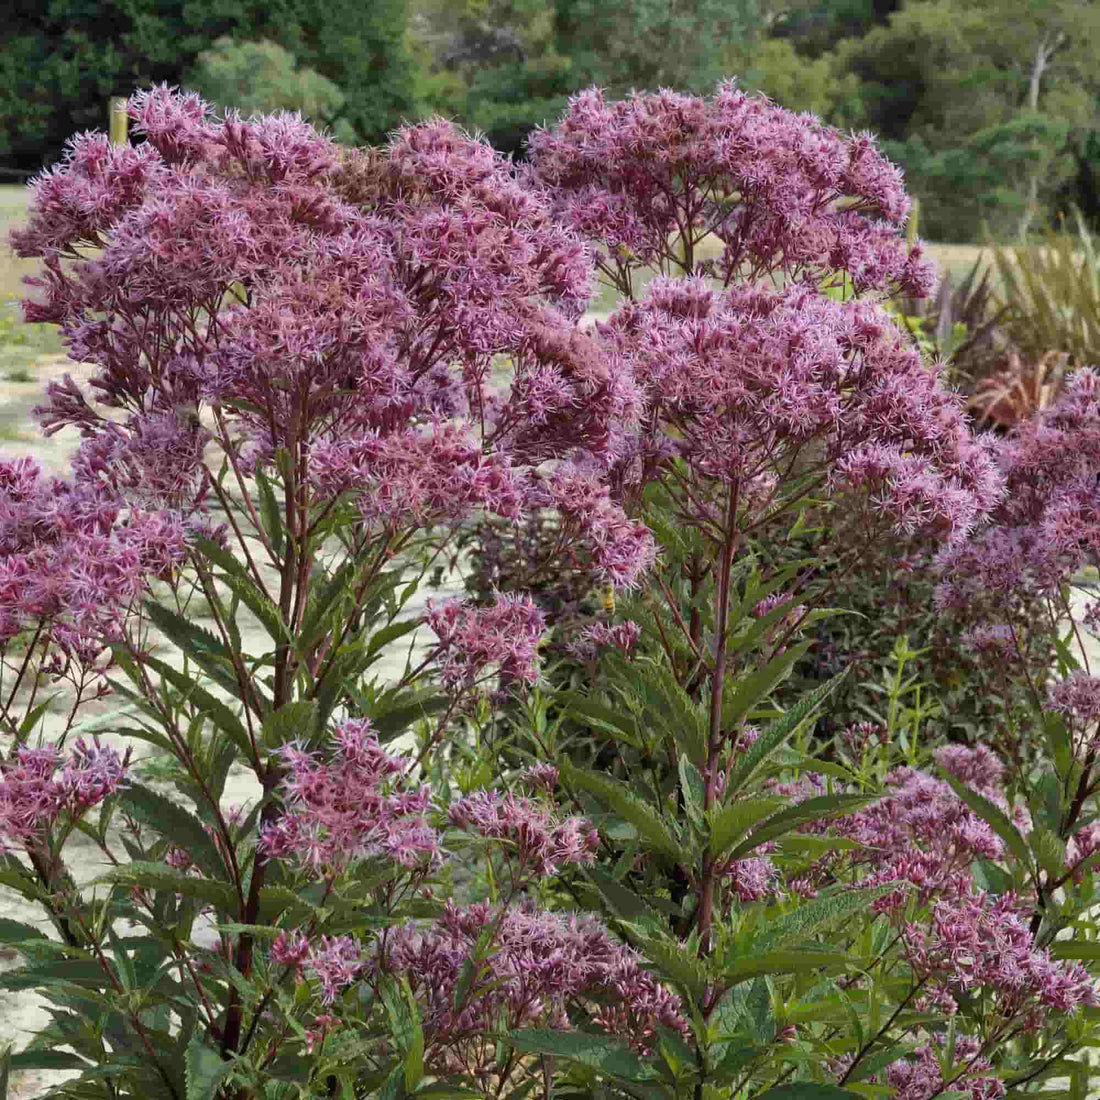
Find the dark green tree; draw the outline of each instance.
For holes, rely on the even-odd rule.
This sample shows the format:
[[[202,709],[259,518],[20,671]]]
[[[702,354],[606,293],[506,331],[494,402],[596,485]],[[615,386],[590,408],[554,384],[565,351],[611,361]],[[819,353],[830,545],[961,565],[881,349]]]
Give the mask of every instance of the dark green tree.
[[[270,39],[291,52],[302,67],[316,71],[338,86],[345,100],[340,113],[360,140],[378,140],[413,108],[412,74],[404,43],[406,0],[261,0],[8,0],[0,26],[0,161],[9,167],[33,170],[58,158],[67,138],[75,132],[105,126],[108,99],[154,83],[182,84],[200,54],[224,35],[241,41]]]

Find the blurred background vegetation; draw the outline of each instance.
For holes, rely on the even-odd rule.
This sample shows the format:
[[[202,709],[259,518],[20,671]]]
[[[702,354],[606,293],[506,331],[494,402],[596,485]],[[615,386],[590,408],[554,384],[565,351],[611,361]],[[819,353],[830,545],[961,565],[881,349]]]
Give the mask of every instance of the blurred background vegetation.
[[[378,143],[398,123],[438,112],[486,135],[499,149],[521,156],[530,129],[557,118],[571,93],[595,83],[614,96],[659,87],[706,93],[720,77],[735,75],[746,89],[763,91],[787,108],[814,112],[831,124],[876,132],[922,204],[922,235],[937,241],[967,242],[1043,234],[1074,206],[1093,230],[1100,226],[1100,136],[1096,123],[1100,83],[1093,60],[1100,52],[1100,3],[1083,0],[346,0],[9,0],[0,30],[0,169],[10,182],[57,159],[72,132],[104,126],[107,99],[159,81],[192,87],[224,107],[299,109],[347,143]]]

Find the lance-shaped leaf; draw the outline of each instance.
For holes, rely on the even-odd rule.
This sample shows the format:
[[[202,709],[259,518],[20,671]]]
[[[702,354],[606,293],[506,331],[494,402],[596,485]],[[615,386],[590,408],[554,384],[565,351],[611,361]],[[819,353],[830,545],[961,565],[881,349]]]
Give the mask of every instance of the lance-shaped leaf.
[[[725,805],[712,807],[709,816],[711,820],[710,841],[711,854],[721,855],[755,825],[759,822],[766,819],[785,803],[786,799],[775,797],[741,799]]]
[[[854,914],[865,911],[875,900],[907,885],[901,882],[893,882],[864,889],[847,889],[800,903],[790,912],[768,920],[753,941],[753,953],[771,951],[846,920]]]
[[[880,797],[876,794],[869,795],[839,794],[815,797],[796,804],[769,817],[729,854],[730,859],[741,858],[761,845],[793,831],[802,825],[852,813]]]
[[[565,1059],[629,1081],[644,1081],[652,1078],[654,1072],[623,1042],[608,1036],[578,1031],[561,1031],[546,1029],[522,1029],[509,1032],[506,1037],[507,1042],[517,1050],[529,1053],[544,1054]]]
[[[145,608],[154,625],[174,644],[233,697],[241,691],[232,663],[232,654],[213,633],[154,601],[145,601]]]
[[[234,888],[228,884],[195,877],[166,865],[144,861],[136,861],[113,869],[91,883],[106,883],[128,885],[173,892],[202,904],[214,906],[219,911],[236,915],[240,907],[240,900]]]
[[[638,834],[652,846],[677,863],[686,857],[680,837],[672,832],[670,824],[640,799],[624,784],[619,780],[577,768],[564,760],[559,766],[559,772],[566,780],[596,796],[608,804],[617,814],[634,827]]]
[[[247,729],[231,707],[203,687],[192,677],[187,676],[169,664],[151,656],[144,657],[142,662],[155,671],[180,692],[183,697],[200,712],[208,716],[217,728],[228,736],[242,753],[249,757],[254,755]]]
[[[197,817],[170,799],[141,784],[130,784],[120,790],[118,797],[120,803],[135,820],[151,827],[163,838],[184,849],[195,864],[208,877],[217,880],[225,879],[227,869],[216,845]]]
[[[776,749],[794,735],[802,724],[812,720],[817,709],[839,685],[846,673],[842,673],[806,694],[784,714],[768,726],[744,755],[736,770],[727,783],[727,799],[743,789]]]

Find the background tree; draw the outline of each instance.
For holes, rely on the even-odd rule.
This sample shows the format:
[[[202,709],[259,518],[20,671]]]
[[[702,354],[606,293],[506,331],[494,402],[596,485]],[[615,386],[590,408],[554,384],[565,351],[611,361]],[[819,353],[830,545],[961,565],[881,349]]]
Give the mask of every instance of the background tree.
[[[199,92],[208,101],[223,109],[236,108],[247,115],[278,110],[296,111],[317,124],[326,125],[337,116],[346,101],[344,95],[334,83],[313,70],[298,68],[292,55],[276,43],[269,41],[239,43],[224,35],[198,57],[196,65],[185,81],[188,87]],[[354,135],[342,119],[342,129],[336,136],[349,141]]]
[[[103,125],[108,97],[160,82],[180,85],[201,54],[223,35],[245,42],[268,39],[290,51],[304,68],[312,69],[338,86],[345,102],[330,123],[346,122],[359,141],[376,141],[413,111],[413,78],[404,38],[406,0],[374,0],[369,4],[333,0],[323,5],[316,0],[246,0],[230,4],[222,0],[9,0],[0,30],[0,158],[8,167],[34,170],[57,159],[71,134]]]

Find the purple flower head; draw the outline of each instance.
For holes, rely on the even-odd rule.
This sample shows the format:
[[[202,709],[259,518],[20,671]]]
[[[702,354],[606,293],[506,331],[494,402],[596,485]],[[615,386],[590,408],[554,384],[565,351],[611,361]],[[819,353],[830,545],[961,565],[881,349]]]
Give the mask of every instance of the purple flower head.
[[[539,876],[551,875],[567,864],[585,864],[593,862],[599,843],[599,834],[585,819],[573,816],[559,821],[554,818],[551,808],[530,798],[491,791],[481,791],[453,802],[450,807],[449,818],[452,825],[475,832],[489,839],[507,841],[514,852],[514,859],[521,868],[533,870]]]
[[[482,608],[457,600],[448,600],[441,604],[429,600],[427,621],[439,639],[439,652],[444,682],[452,686],[472,686],[494,668],[509,682],[535,683],[537,676],[537,647],[545,629],[544,615],[530,597],[497,593],[492,607]]]
[[[868,522],[902,533],[930,532],[961,540],[1000,497],[1000,477],[986,448],[972,441],[959,400],[946,390],[878,307],[866,301],[835,302],[800,282],[777,291],[741,284],[717,293],[703,279],[653,280],[643,302],[623,305],[599,331],[612,358],[631,371],[647,396],[638,454],[676,453],[700,483],[737,481],[744,518],[755,521],[783,504],[782,453],[793,457],[813,443],[828,470],[828,490],[837,493],[856,489],[866,498]],[[661,467],[644,461],[619,470],[622,481],[655,476]],[[705,526],[719,521],[698,504],[698,521]]]
[[[857,291],[895,287],[919,296],[928,293],[934,280],[917,247],[909,250],[899,232],[909,210],[900,172],[877,151],[869,135],[846,136],[806,115],[796,115],[723,82],[709,101],[664,90],[611,104],[594,88],[577,95],[560,123],[531,137],[531,152],[537,175],[551,187],[562,220],[605,250],[609,265],[622,255],[641,266],[667,260],[669,237],[689,226],[695,243],[712,233],[726,245],[716,271],[725,282],[746,272],[751,279],[777,275],[819,283],[839,269],[850,273]],[[719,201],[718,196],[737,196],[736,201]]]
[[[982,894],[970,894],[936,902],[931,928],[915,924],[906,925],[905,940],[910,964],[915,974],[945,988],[948,992],[980,985],[990,1001],[990,1009],[1003,1019],[1019,1018],[1022,1027],[1033,1031],[1049,1011],[1067,1013],[1082,1005],[1096,1006],[1099,1002],[1089,973],[1079,964],[1052,960],[1047,949],[1034,947],[1024,916],[1015,898],[1009,894],[992,899]]]
[[[512,906],[498,913],[487,902],[460,910],[449,903],[444,915],[425,929],[408,926],[388,936],[383,949],[370,966],[374,972],[406,974],[418,999],[425,1036],[425,1063],[434,1073],[461,1072],[481,1077],[492,1070],[494,1055],[477,1040],[486,1030],[539,1026],[571,1031],[570,1006],[585,1005],[595,1026],[612,1034],[629,1036],[636,1049],[647,1049],[659,1026],[686,1031],[677,997],[654,981],[635,952],[617,941],[593,918],[539,911],[528,905]],[[461,1000],[456,995],[468,963],[486,927],[496,931]]]
[[[935,562],[942,578],[936,594],[937,606],[981,615],[994,624],[1010,620],[1023,590],[1035,598],[1056,597],[1063,583],[1100,553],[1100,377],[1091,368],[1076,370],[1058,402],[1022,422],[997,447],[995,459],[1006,489],[987,526],[968,541],[943,550]]]
[[[0,765],[0,842],[9,841],[19,848],[39,843],[43,832],[62,814],[69,814],[74,820],[115,792],[125,781],[129,758],[120,759],[115,750],[101,746],[97,739],[90,747],[81,738],[65,762],[54,746],[32,749],[22,745],[15,749],[14,758]]]
[[[1084,734],[1088,744],[1095,744],[1100,737],[1100,678],[1089,675],[1082,670],[1074,670],[1063,680],[1049,685],[1047,695],[1047,705],[1049,709],[1064,716],[1067,725],[1079,736]]]
[[[341,989],[351,984],[360,974],[365,964],[362,950],[353,936],[321,936],[319,945],[311,947],[304,968],[307,973],[319,981],[322,991],[321,998],[324,1005],[331,1005]]]
[[[280,750],[288,771],[281,787],[287,812],[262,829],[260,844],[267,858],[295,859],[299,864],[327,874],[369,856],[384,855],[409,868],[440,860],[438,836],[426,821],[431,796],[429,788],[405,789],[400,779],[408,761],[388,755],[381,749],[368,721],[348,719],[337,727],[329,763],[291,743]]]

